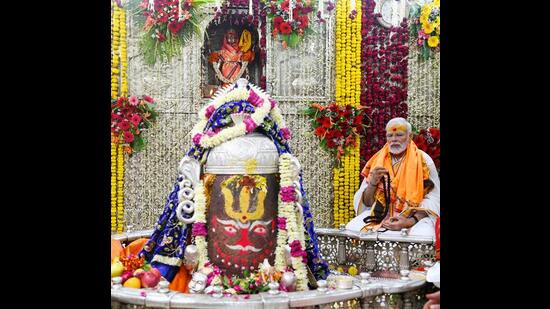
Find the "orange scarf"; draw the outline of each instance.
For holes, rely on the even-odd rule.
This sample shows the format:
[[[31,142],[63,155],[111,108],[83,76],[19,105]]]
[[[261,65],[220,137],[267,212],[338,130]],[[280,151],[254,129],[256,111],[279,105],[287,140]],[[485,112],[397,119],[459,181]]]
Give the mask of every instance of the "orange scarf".
[[[370,181],[369,171],[375,167],[381,166],[387,169],[390,173],[391,185],[391,199],[393,207],[390,208],[390,215],[393,215],[393,211],[400,212],[407,207],[418,207],[424,196],[424,190],[423,181],[429,178],[429,170],[424,159],[422,154],[418,149],[414,142],[411,140],[408,146],[405,154],[396,173],[393,169],[388,143],[370,159],[367,163],[362,171],[362,175],[367,177],[367,181]],[[375,197],[383,196],[383,189],[379,185]]]

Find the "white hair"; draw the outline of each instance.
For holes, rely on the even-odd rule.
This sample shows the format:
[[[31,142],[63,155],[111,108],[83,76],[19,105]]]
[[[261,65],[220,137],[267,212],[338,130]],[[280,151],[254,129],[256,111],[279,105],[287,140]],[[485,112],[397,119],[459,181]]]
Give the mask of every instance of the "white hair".
[[[396,124],[399,125],[405,125],[407,129],[407,134],[411,134],[412,132],[412,127],[410,123],[405,119],[401,117],[397,117],[388,121],[387,125],[386,126],[386,130],[387,130],[392,126]]]

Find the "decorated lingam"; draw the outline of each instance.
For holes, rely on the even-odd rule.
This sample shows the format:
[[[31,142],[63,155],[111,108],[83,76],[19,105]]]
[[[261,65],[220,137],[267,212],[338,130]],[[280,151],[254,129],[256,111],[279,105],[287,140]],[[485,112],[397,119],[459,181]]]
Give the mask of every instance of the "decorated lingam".
[[[199,121],[192,130],[193,145],[185,157],[180,161],[178,178],[173,190],[169,195],[166,206],[158,221],[154,232],[141,253],[170,282],[181,276],[181,266],[193,276],[188,285],[190,292],[215,294],[226,293],[239,293],[239,287],[230,285],[233,280],[221,280],[225,278],[248,280],[258,289],[247,290],[246,293],[271,290],[299,291],[308,290],[308,272],[317,280],[326,278],[329,266],[321,259],[308,203],[302,183],[301,166],[296,157],[292,155],[288,142],[291,137],[276,103],[262,90],[244,79],[240,79],[235,83],[219,90],[212,99],[199,113]],[[269,275],[266,280],[266,268]]]

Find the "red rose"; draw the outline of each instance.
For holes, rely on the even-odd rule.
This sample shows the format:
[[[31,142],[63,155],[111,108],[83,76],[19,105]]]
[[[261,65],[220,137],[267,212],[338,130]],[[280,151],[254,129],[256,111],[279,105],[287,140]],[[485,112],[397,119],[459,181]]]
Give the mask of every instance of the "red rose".
[[[126,131],[130,129],[130,122],[126,119],[125,119],[121,122],[119,122],[118,126],[121,130]]]
[[[326,129],[323,127],[317,127],[315,130],[315,135],[317,136],[324,137],[326,133]]]
[[[284,11],[288,11],[289,5],[289,0],[285,0],[281,5],[281,9]]]
[[[115,113],[111,113],[111,122],[121,120],[121,117]]]
[[[331,148],[335,148],[337,145],[337,143],[332,139],[328,139],[326,144],[327,146],[327,147]]]
[[[308,25],[309,19],[307,15],[303,15],[296,18],[299,23],[298,27],[300,28],[298,29],[304,29],[308,27]]]
[[[177,22],[178,21],[170,23],[168,25],[169,30],[174,34],[177,34],[179,30],[183,27],[186,22],[187,21]]]
[[[134,136],[131,132],[127,131],[125,132],[124,133],[124,138],[125,142],[129,143],[133,142],[134,138]]]
[[[144,98],[142,99],[149,103],[154,103],[154,99],[152,97],[144,95],[142,98]]]
[[[132,116],[130,120],[135,126],[138,126],[140,124],[141,120],[142,120],[140,116],[136,114],[132,115]]]
[[[331,122],[329,117],[328,117],[322,116],[324,117],[320,117],[317,121],[322,127],[327,128],[327,129],[331,127]]]
[[[289,23],[285,22],[284,22],[280,24],[279,29],[281,33],[286,34],[290,34],[292,31],[292,29]]]
[[[279,28],[280,24],[284,22],[284,20],[282,16],[278,16],[274,17],[272,21],[274,26],[274,28]]]

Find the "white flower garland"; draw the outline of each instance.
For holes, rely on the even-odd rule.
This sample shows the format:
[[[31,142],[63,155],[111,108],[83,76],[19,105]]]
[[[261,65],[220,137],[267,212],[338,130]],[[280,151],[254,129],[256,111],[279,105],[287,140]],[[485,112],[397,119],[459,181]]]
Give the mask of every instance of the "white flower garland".
[[[195,190],[195,206],[196,218],[195,223],[199,223],[206,224],[206,217],[205,213],[206,203],[206,198],[204,192],[204,186],[202,181],[199,181]],[[207,245],[206,241],[205,236],[195,236],[195,244],[196,244],[199,256],[198,259],[198,265],[203,266],[208,259],[207,252]]]
[[[273,119],[280,129],[287,127],[282,117],[280,110],[277,105],[273,106],[265,92],[254,85],[250,84],[250,90],[239,88],[230,90],[231,86],[226,87],[217,92],[211,103],[204,107],[199,112],[199,122],[193,128],[190,135],[194,138],[197,134],[201,134],[200,141],[200,146],[207,148],[212,148],[226,141],[246,134],[246,124],[242,122],[231,127],[224,129],[215,135],[211,136],[203,134],[204,128],[208,122],[209,118],[207,114],[208,109],[215,110],[227,102],[247,100],[253,90],[260,98],[262,102],[261,106],[256,107],[255,112],[249,115],[256,125],[262,124],[265,117],[269,114]]]
[[[304,228],[302,224],[298,224],[297,219],[299,217],[295,207],[295,202],[283,202],[279,195],[279,217],[284,217],[286,220],[286,225],[285,238],[288,236],[288,240],[281,237],[278,237],[277,242],[275,266],[279,270],[283,270],[285,265],[286,265],[284,255],[284,247],[297,239],[300,243],[302,250],[305,250]],[[295,187],[291,165],[292,154],[285,153],[280,156],[279,160],[280,184],[280,188],[292,186]],[[308,290],[307,283],[307,269],[301,257],[291,257],[292,265],[297,279],[296,284],[297,291],[303,291]],[[278,231],[280,234],[281,230]]]

